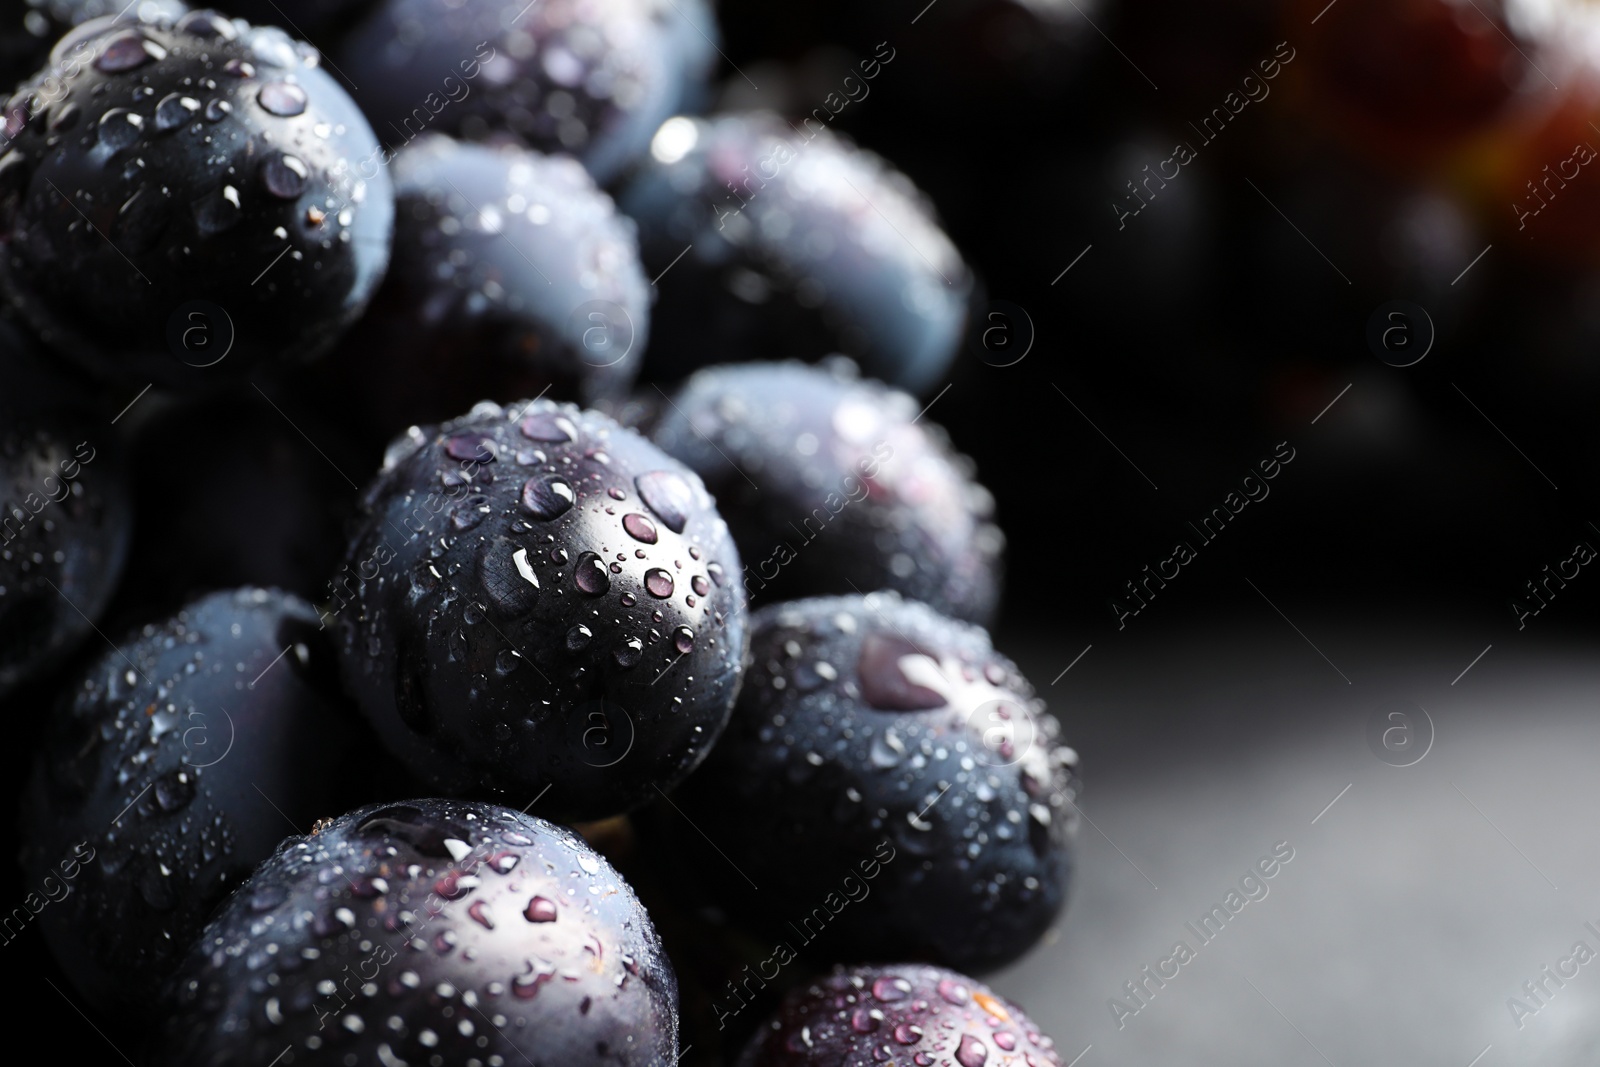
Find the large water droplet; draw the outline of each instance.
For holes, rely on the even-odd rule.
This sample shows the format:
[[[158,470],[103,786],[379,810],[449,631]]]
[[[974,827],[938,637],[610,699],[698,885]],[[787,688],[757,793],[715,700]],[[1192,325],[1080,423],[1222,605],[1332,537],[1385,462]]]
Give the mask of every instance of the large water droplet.
[[[93,62],[95,68],[105,73],[120,73],[136,69],[151,61],[165,58],[167,52],[160,45],[148,40],[135,30],[124,30],[110,38]]]
[[[659,599],[665,599],[671,597],[674,591],[675,583],[670,573],[661,568],[652,568],[645,573],[644,583],[647,590],[651,595]]]
[[[851,1027],[855,1032],[863,1034],[871,1033],[877,1030],[884,1019],[884,1015],[881,1010],[862,1007],[855,1010],[851,1018]]]
[[[893,730],[887,730],[881,735],[874,738],[870,747],[869,758],[873,766],[882,769],[892,768],[900,763],[903,758],[905,750],[904,743]]]
[[[542,896],[536,896],[531,899],[524,912],[525,918],[531,923],[544,923],[556,921],[559,915],[556,903]]]
[[[237,30],[226,16],[214,11],[201,10],[186,14],[176,25],[176,29],[188,35],[204,39],[231,41],[237,38]]]
[[[528,963],[528,971],[515,977],[512,982],[513,995],[520,999],[533,999],[537,994],[540,986],[552,980],[555,974],[554,967],[541,960],[537,967],[532,963]]]
[[[575,440],[577,431],[570,419],[565,416],[552,412],[540,412],[528,416],[520,422],[520,430],[523,436],[531,440],[550,443],[561,443]]]
[[[912,682],[901,670],[900,659],[914,655],[929,656],[903,637],[873,633],[864,638],[857,669],[863,697],[872,706],[883,710],[910,711],[944,707],[947,703],[946,697],[933,690]]]
[[[566,646],[569,651],[576,652],[581,650],[587,646],[593,637],[593,632],[589,627],[583,624],[578,624],[569,629],[565,637]]]
[[[962,1037],[956,1052],[956,1060],[963,1067],[984,1067],[988,1057],[988,1048],[970,1033]]]
[[[304,162],[292,155],[276,154],[263,161],[259,170],[263,185],[270,194],[283,200],[294,200],[303,193],[307,184],[309,172]]]
[[[193,800],[196,790],[196,782],[194,773],[184,771],[173,771],[159,778],[155,784],[154,791],[158,806],[164,812],[172,812],[185,806]]]
[[[673,643],[680,654],[686,655],[694,651],[695,637],[693,630],[686,626],[679,626],[673,632]]]
[[[884,976],[878,978],[873,982],[872,991],[875,998],[882,1002],[894,1002],[904,999],[910,995],[912,987],[905,978]]]
[[[600,596],[609,591],[611,579],[603,560],[595,552],[584,552],[578,559],[574,577],[575,584],[584,593],[591,596]]]
[[[189,121],[200,111],[201,105],[197,99],[178,93],[172,93],[162,99],[155,109],[155,129],[159,132],[166,133],[181,127]]]
[[[144,121],[143,117],[125,109],[117,108],[106,112],[98,124],[97,135],[100,144],[113,152],[124,149],[136,143],[142,135]]]
[[[281,117],[293,117],[303,113],[307,106],[307,96],[303,89],[294,84],[282,81],[273,81],[262,86],[257,95],[257,100],[261,107],[271,114]]]
[[[485,464],[496,461],[496,454],[493,438],[486,434],[478,432],[468,432],[453,435],[446,439],[444,446],[446,454],[452,458],[462,462],[470,461],[479,464]]]
[[[623,640],[617,645],[613,653],[614,658],[619,666],[625,669],[631,668],[637,664],[642,656],[643,644],[641,639],[634,637]]]
[[[197,227],[202,234],[209,236],[227,231],[240,221],[242,214],[242,206],[237,189],[228,185],[192,204],[192,212]]]
[[[682,533],[695,504],[694,494],[688,482],[678,473],[670,471],[655,471],[638,476],[635,483],[641,497],[645,503],[673,533]]]
[[[521,501],[523,509],[538,519],[546,521],[555,519],[571,508],[575,501],[575,494],[570,484],[559,476],[549,475],[529,479],[522,488]]]
[[[628,513],[622,520],[625,531],[634,539],[646,544],[655,544],[658,540],[658,533],[654,524],[644,515],[637,513]]]

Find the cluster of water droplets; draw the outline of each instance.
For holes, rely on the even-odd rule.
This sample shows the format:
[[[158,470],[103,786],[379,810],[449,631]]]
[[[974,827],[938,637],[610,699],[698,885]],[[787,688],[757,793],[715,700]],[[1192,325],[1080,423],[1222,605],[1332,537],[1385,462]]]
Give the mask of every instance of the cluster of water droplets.
[[[505,316],[524,320],[544,345],[560,343],[567,351],[583,354],[586,334],[597,327],[588,317],[570,321],[574,307],[600,300],[624,310],[635,334],[646,333],[650,301],[649,286],[638,260],[635,228],[576,160],[562,156],[546,156],[505,145],[493,147],[460,143],[430,134],[416,141],[400,154],[394,169],[403,235],[409,233],[426,255],[399,268],[419,273],[409,283],[416,286],[446,284],[459,293],[455,309],[471,320]],[[630,367],[637,364],[643,345],[632,344]],[[600,329],[625,329],[622,323],[602,323]]]
[[[1061,1067],[1052,1040],[1023,1015],[980,984],[949,971],[933,967],[902,966],[891,968],[869,968],[835,975],[805,991],[781,1013],[782,1049],[797,1063],[826,1063],[840,1067],[882,1067],[886,1064],[905,1064],[917,1067]],[[781,1053],[763,1062],[785,1064],[792,1061]]]
[[[790,544],[800,558],[789,565],[804,571],[813,591],[889,588],[963,618],[986,619],[995,606],[1003,537],[993,521],[994,499],[975,479],[972,462],[954,451],[944,430],[922,416],[922,405],[910,395],[859,377],[853,363],[840,357],[818,367],[796,363],[716,367],[695,373],[652,435],[668,451],[692,465],[744,522],[739,531],[753,560],[769,553],[774,543]],[[753,572],[763,579],[773,577],[759,564]]]
[[[221,1043],[235,1033],[253,1033],[260,1048],[340,1051],[386,1064],[469,1064],[492,1067],[518,1061],[554,1028],[579,1028],[599,1003],[596,1020],[633,1019],[650,1045],[672,1043],[676,1033],[652,1032],[663,988],[661,948],[642,908],[618,874],[574,834],[507,809],[467,802],[430,801],[368,808],[333,821],[275,856],[213,926],[179,978],[182,1006],[205,1006],[211,996],[242,983],[254,992],[248,1018],[217,1020],[210,1039]]]
[[[313,112],[303,78],[317,66],[318,53],[275,27],[255,27],[210,11],[194,11],[177,18],[130,24],[109,18],[87,22],[64,37],[52,52],[53,66],[14,96],[6,111],[6,130],[12,139],[28,129],[43,135],[33,162],[14,152],[0,160],[0,185],[10,192],[23,188],[34,165],[48,167],[54,151],[73,143],[95,170],[116,175],[115,185],[96,181],[61,191],[122,253],[136,257],[151,250],[173,224],[175,212],[187,211],[199,239],[222,236],[272,203],[297,205],[298,216],[255,238],[288,241],[292,229],[325,246],[350,240],[354,214],[367,197],[366,183],[350,171],[350,160],[335,166],[348,126]],[[42,182],[35,182],[31,197],[60,196]],[[301,260],[307,253],[296,247],[289,255]]]
[[[915,856],[937,856],[952,844],[936,827],[954,832],[960,855],[951,857],[959,868],[978,861],[992,841],[1031,840],[1036,852],[1048,853],[1059,839],[1051,824],[1069,816],[1075,753],[1056,742],[1054,725],[1012,664],[993,653],[984,634],[975,628],[956,629],[924,608],[890,594],[807,602],[770,609],[769,628],[757,631],[747,693],[766,693],[758,735],[797,784],[831,763],[853,778],[865,770],[871,777],[845,789],[833,807],[834,819],[885,831]],[[1010,736],[989,733],[973,714],[992,705],[1009,708],[1028,725]],[[990,898],[999,895],[996,883],[984,880],[973,887]],[[1019,733],[1026,741],[1026,752],[1005,747]],[[877,798],[876,809],[863,804],[865,791]]]
[[[517,789],[539,769],[560,776],[580,762],[608,768],[638,730],[652,734],[647,760],[681,760],[704,749],[739,667],[743,603],[720,560],[732,552],[726,529],[697,479],[644,441],[599,414],[548,401],[503,406],[484,402],[463,418],[400,438],[391,446],[383,472],[366,497],[367,530],[352,549],[352,560],[363,559],[382,541],[399,547],[397,559],[365,584],[359,621],[352,612],[345,647],[384,700],[382,675],[394,671],[396,711],[414,738],[460,737],[461,764],[478,784],[505,790],[505,774],[520,774]]]

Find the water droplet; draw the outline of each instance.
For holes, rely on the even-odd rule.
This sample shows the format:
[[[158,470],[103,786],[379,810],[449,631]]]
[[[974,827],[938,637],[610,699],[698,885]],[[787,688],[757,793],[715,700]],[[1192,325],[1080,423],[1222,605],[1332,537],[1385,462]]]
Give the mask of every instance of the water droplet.
[[[99,143],[110,151],[119,151],[136,143],[141,138],[144,121],[143,117],[126,109],[116,108],[105,113],[98,125],[97,132]]]
[[[875,998],[882,1002],[895,1002],[906,998],[910,994],[912,986],[905,978],[884,976],[875,980],[872,986],[872,992]]]
[[[175,25],[178,30],[188,35],[205,39],[214,39],[226,41],[235,40],[238,35],[236,29],[226,16],[217,12],[201,10],[187,14]]]
[[[708,595],[710,588],[709,583],[705,577],[700,575],[696,575],[691,578],[691,587],[696,595],[703,596]]]
[[[237,189],[228,185],[194,203],[191,208],[197,227],[203,235],[214,235],[228,230],[238,223],[242,215],[242,207]]]
[[[95,68],[105,73],[122,73],[136,69],[151,61],[165,58],[167,52],[159,45],[146,39],[135,30],[124,30],[111,37],[93,62]]]
[[[988,1057],[988,1050],[986,1046],[970,1034],[962,1037],[956,1052],[956,1060],[963,1067],[984,1067]]]
[[[694,650],[695,636],[693,630],[686,626],[680,626],[673,631],[673,642],[679,653],[685,656]]]
[[[1007,1052],[1014,1051],[1016,1046],[1016,1039],[1014,1035],[1007,1031],[998,1031],[994,1033],[994,1042],[1000,1049]]]
[[[254,65],[247,61],[236,57],[227,61],[223,67],[223,72],[232,77],[249,79],[254,77],[256,73]]]
[[[899,665],[902,658],[915,655],[927,657],[926,653],[902,637],[871,633],[864,638],[857,668],[863,698],[872,706],[883,710],[910,711],[944,707],[948,703],[944,696],[907,678]]]
[[[554,966],[541,961],[537,967],[532,963],[528,963],[528,971],[515,977],[512,982],[513,994],[519,999],[533,999],[537,994],[540,986],[552,980],[555,974]]]
[[[923,1036],[924,1032],[920,1027],[907,1022],[903,1022],[896,1025],[893,1031],[893,1037],[896,1043],[907,1046],[917,1044]]]
[[[635,483],[641,498],[662,523],[675,533],[682,533],[695,504],[694,494],[689,484],[681,475],[671,471],[655,471],[638,476]]]
[[[970,996],[967,987],[963,984],[951,979],[942,979],[937,986],[937,990],[940,996],[950,1004],[959,1006],[966,1004]]]
[[[155,784],[154,791],[158,806],[164,812],[172,812],[185,806],[193,800],[196,790],[195,775],[185,771],[173,771],[161,777]]]
[[[542,896],[536,896],[531,899],[524,912],[526,920],[533,923],[544,923],[556,921],[559,915],[556,903]]]
[[[874,738],[870,747],[869,759],[875,768],[886,769],[900,764],[905,752],[905,744],[893,729],[886,729],[882,734]]]
[[[609,591],[611,578],[604,562],[595,552],[584,552],[578,559],[574,576],[575,583],[580,590],[589,596],[600,596]]]
[[[636,637],[626,639],[618,644],[614,650],[613,655],[619,666],[625,669],[631,668],[637,664],[642,656],[643,641]]]
[[[262,86],[257,95],[257,100],[261,107],[271,114],[281,117],[293,117],[303,113],[307,106],[307,96],[303,89],[292,83],[281,81],[273,81]]]
[[[655,544],[658,540],[658,533],[654,524],[644,515],[637,513],[628,513],[622,520],[625,531],[636,540],[646,544]]]
[[[155,111],[155,127],[158,132],[166,133],[181,127],[193,118],[200,110],[200,102],[192,97],[186,96],[180,93],[172,93],[161,100]]]
[[[463,531],[472,529],[479,525],[490,512],[486,499],[482,497],[476,497],[464,502],[453,510],[451,517],[452,526],[457,530]]]
[[[559,476],[549,475],[529,479],[523,487],[521,501],[523,508],[537,519],[547,521],[557,518],[571,508],[575,501],[575,494],[570,484]]]
[[[851,1018],[851,1027],[855,1032],[863,1034],[875,1032],[881,1024],[884,1018],[883,1011],[876,1009],[868,1009],[863,1007],[855,1010]]]
[[[475,877],[465,874],[459,870],[451,870],[435,882],[435,891],[446,900],[454,900],[464,896],[479,884],[479,880]]]
[[[206,120],[214,123],[220,121],[232,112],[232,105],[226,100],[218,98],[210,101],[205,105],[203,113]]]
[[[550,412],[540,412],[528,416],[520,423],[520,432],[528,439],[542,442],[555,443],[569,442],[575,440],[577,431],[570,419],[565,416]]]
[[[479,464],[494,462],[497,458],[493,438],[483,433],[468,432],[453,435],[446,439],[444,446],[445,452],[450,458],[465,462],[470,461]]]
[[[263,184],[269,193],[281,199],[290,200],[299,197],[306,187],[309,172],[303,161],[293,155],[277,154],[264,160],[259,170]]]
[[[567,652],[579,652],[588,647],[589,643],[594,637],[594,632],[581,622],[567,632]]]
[[[672,576],[665,570],[661,568],[652,568],[646,572],[644,583],[647,590],[651,595],[659,599],[665,599],[672,596],[675,586]]]
[[[490,930],[494,929],[494,923],[492,915],[485,901],[479,900],[470,905],[468,909],[468,915],[486,929]]]

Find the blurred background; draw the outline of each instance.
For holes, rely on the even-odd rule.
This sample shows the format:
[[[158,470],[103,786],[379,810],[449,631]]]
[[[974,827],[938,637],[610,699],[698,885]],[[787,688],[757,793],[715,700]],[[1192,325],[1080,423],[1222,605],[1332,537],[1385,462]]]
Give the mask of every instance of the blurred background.
[[[1600,965],[1587,966],[1538,1006],[1522,987],[1584,942],[1600,951],[1600,798],[1592,785],[1600,737],[1600,577],[1587,565],[1600,541],[1600,89],[1600,4],[1579,0],[834,0],[797,6],[722,0],[719,72],[708,110],[773,109],[799,120],[886,42],[895,57],[832,125],[904,172],[926,195],[979,280],[961,352],[919,399],[975,464],[1006,536],[1006,580],[995,640],[1038,686],[1083,759],[1080,881],[1055,931],[1029,957],[993,979],[1055,1037],[1064,1062],[1097,1065],[1593,1064],[1600,1055]],[[247,392],[216,411],[218,435],[258,424],[272,458],[219,509],[251,509],[274,477],[333,503],[332,534],[310,536],[304,553],[338,555],[338,511],[355,497],[306,439],[283,433],[267,403]],[[1142,1003],[1126,990],[1280,842],[1295,858],[1196,960]],[[186,479],[220,480],[203,432],[151,437],[142,493],[179,502]],[[47,988],[18,1003],[87,1056],[116,1059]],[[4,948],[26,987],[61,980],[32,930]],[[131,570],[111,617],[137,618],[161,575]],[[263,551],[238,581],[280,582],[300,565]],[[5,707],[27,740],[49,705],[26,691]],[[1407,716],[1403,742],[1372,726],[1396,707]],[[21,744],[6,754],[14,793],[28,756]]]

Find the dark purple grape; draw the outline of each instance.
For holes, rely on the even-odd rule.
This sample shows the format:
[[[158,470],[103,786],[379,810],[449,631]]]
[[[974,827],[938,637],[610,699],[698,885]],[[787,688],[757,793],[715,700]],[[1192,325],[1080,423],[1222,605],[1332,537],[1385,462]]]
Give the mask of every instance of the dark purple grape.
[[[371,309],[332,359],[351,409],[386,440],[411,425],[442,421],[484,398],[505,401],[550,391],[552,398],[593,402],[624,396],[637,372],[649,329],[650,291],[639,263],[635,228],[575,161],[508,146],[470,145],[430,133],[398,153],[393,167],[397,207],[395,246],[389,273]]]
[[[745,925],[788,943],[812,963],[914,957],[972,970],[992,969],[1016,959],[1040,939],[1066,901],[1076,823],[1077,757],[1015,666],[992,649],[987,633],[889,593],[779,603],[754,613],[748,669],[730,725],[703,767],[676,792],[673,806],[651,810],[654,832],[641,835],[692,885]]]
[[[639,222],[641,249],[647,271],[660,277],[661,301],[656,311],[645,372],[669,380],[703,366],[743,356],[813,360],[839,350],[857,359],[870,375],[917,392],[939,382],[962,342],[975,280],[956,247],[939,226],[930,205],[909,180],[881,160],[811,120],[796,128],[773,113],[757,112],[700,120],[677,116],[664,123],[652,141],[649,161],[620,194],[619,203]]]
[[[943,430],[919,414],[921,405],[908,395],[855,376],[853,366],[839,359],[821,368],[792,363],[720,366],[696,373],[662,410],[651,439],[700,475],[728,521],[745,562],[744,581],[754,603],[891,588],[953,617],[988,623],[998,603],[1003,535],[993,522],[994,498],[973,479],[972,464],[953,451]]]
[[[340,65],[361,88],[359,100],[381,138],[396,149],[430,130],[474,140],[508,134],[536,151],[576,155],[602,185],[609,182],[644,154],[655,130],[665,118],[698,102],[716,56],[716,25],[705,0],[386,0],[347,36],[339,56]]]
[[[203,11],[134,28],[107,20],[86,23],[55,45],[52,64],[10,98],[0,156],[0,283],[48,345],[106,378],[140,387],[151,382],[193,390],[265,362],[307,358],[326,348],[363,309],[387,266],[393,218],[393,193],[372,132],[344,90],[318,66],[316,52],[274,28],[258,28]]]
[[[363,518],[334,588],[346,683],[394,753],[414,772],[445,791],[487,790],[567,819],[594,819],[629,810],[677,783],[698,764],[723,728],[737,688],[745,644],[745,602],[736,547],[698,477],[649,442],[598,413],[541,400],[507,407],[484,403],[463,418],[397,439],[382,471],[365,493]]]
[[[272,590],[246,589],[210,594],[162,623],[145,627],[89,664],[54,716],[23,805],[24,863],[31,884],[42,885],[54,900],[40,912],[39,924],[59,963],[85,998],[105,1012],[130,1017],[152,1009],[161,985],[215,908],[284,837],[343,807],[342,783],[361,780],[351,768],[360,746],[359,722],[338,693],[334,658],[310,605]],[[56,898],[49,879],[66,886]]]
[[[110,416],[86,394],[82,384],[46,371],[9,323],[0,324],[0,698],[24,681],[38,678],[56,666],[89,635],[109,603],[124,572],[132,526],[127,464]]]
[[[230,900],[199,939],[172,983],[171,1010],[156,1065],[211,1067],[238,1063],[417,1064],[547,1064],[565,1067],[670,1067],[678,1061],[676,979],[648,915],[616,870],[572,831],[508,809],[464,801],[420,800],[362,808],[285,843]]]
[[[753,1039],[738,1062],[738,1067],[877,1067],[900,1062],[926,1067],[1062,1067],[1053,1039],[1043,1034],[1019,1007],[973,979],[941,967],[908,963],[840,968],[810,986],[792,991],[774,1016]]]

